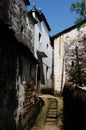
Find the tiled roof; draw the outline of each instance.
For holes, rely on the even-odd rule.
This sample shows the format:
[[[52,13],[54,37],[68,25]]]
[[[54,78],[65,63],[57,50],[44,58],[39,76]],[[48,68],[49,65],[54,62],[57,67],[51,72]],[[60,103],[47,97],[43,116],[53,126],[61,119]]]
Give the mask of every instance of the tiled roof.
[[[45,16],[42,12],[41,10],[37,10],[34,4],[33,7],[31,11],[36,13],[37,16],[40,21],[44,21],[49,31],[51,31],[50,27],[47,21]]]

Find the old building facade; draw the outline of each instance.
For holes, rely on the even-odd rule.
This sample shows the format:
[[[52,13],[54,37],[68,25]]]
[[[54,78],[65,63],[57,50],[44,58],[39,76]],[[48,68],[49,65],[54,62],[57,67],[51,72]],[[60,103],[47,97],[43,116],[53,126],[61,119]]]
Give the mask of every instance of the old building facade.
[[[35,71],[37,61],[32,54],[28,48],[22,43],[18,42],[19,41],[15,38],[14,33],[13,31],[9,29],[9,26],[5,25],[1,20],[0,22],[0,32],[1,36],[0,41],[0,80],[0,121],[0,129],[4,130],[6,129],[11,130],[11,129],[15,130],[17,129],[21,129],[21,126],[24,126],[26,121],[30,118],[35,110],[36,107],[33,106],[39,101],[35,100],[37,99],[35,93],[34,84],[31,84],[29,76],[33,74],[33,77],[35,77],[35,72],[34,72],[29,71],[30,63],[33,64],[33,71]],[[32,58],[32,59],[30,58],[31,56]],[[31,72],[31,74],[29,73]],[[23,79],[24,78],[26,79]],[[34,82],[35,84],[35,81]]]
[[[50,42],[50,35],[49,37],[50,28],[44,15],[44,14],[36,10],[31,12],[27,12],[27,8],[30,4],[30,0],[1,0],[0,3],[0,107],[0,129],[3,130],[24,130],[28,129],[27,125],[31,124],[31,116],[35,117],[35,115],[40,107],[39,100],[37,95],[39,88],[40,84],[51,87],[52,85],[51,75],[52,73],[52,48]]]
[[[34,4],[33,7],[31,11],[30,12],[33,16],[37,22],[37,24],[35,24],[35,40],[34,51],[35,57],[38,61],[39,63],[37,67],[38,79],[38,84],[41,86],[52,87],[52,81],[51,77],[52,73],[52,49],[50,37],[50,32],[51,30],[49,25],[44,15],[40,9],[38,11],[35,6]]]
[[[86,71],[86,60],[85,62],[86,56],[86,26],[84,24],[86,23],[83,23],[84,27],[83,25],[78,31],[77,26],[75,26],[75,25],[57,34],[52,37],[53,38],[54,52],[54,89],[59,92],[62,91],[62,90],[66,81],[67,83],[69,80],[69,72],[72,66],[76,64],[77,59],[76,54],[76,48],[78,48],[78,56],[80,60],[80,64],[83,70]]]
[[[36,20],[28,13],[26,9],[27,5],[29,5],[29,1],[27,0],[10,0],[4,1],[6,0],[1,0],[0,3],[0,53],[0,103],[0,129],[3,130],[17,130],[24,129],[28,126],[26,125],[27,121],[30,121],[31,116],[36,113],[36,104],[39,104],[39,100],[37,100],[36,93],[36,67],[38,63],[38,62],[34,55],[34,25],[36,24]]]

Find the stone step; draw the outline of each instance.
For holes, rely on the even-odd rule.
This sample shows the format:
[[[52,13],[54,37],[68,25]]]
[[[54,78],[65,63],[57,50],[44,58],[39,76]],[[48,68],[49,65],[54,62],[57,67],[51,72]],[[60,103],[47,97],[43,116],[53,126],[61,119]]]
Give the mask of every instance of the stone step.
[[[57,113],[57,110],[51,109],[47,111],[49,112],[47,113]]]
[[[50,104],[50,106],[54,106],[57,107],[57,105],[55,104]]]
[[[36,127],[34,127],[30,130],[38,130],[40,128]]]
[[[53,115],[54,116],[58,114],[56,113],[49,112],[48,111],[47,116],[49,115]]]
[[[48,98],[48,100],[57,100],[54,98]]]
[[[39,128],[40,127],[35,127],[35,126],[30,130],[38,130]]]
[[[57,104],[57,102],[55,101],[48,101],[52,104]]]
[[[48,100],[49,102],[56,103],[58,101],[54,100]]]
[[[55,115],[57,114],[57,111],[48,111],[47,115],[48,114],[52,114]]]
[[[57,101],[55,100],[47,100],[51,103],[57,103]]]
[[[48,113],[47,118],[57,118],[57,115],[49,114]]]
[[[49,109],[47,115],[46,124],[50,125],[49,124],[51,125],[56,124],[57,114],[57,103],[56,99],[50,99],[52,98],[48,99],[50,104]]]
[[[56,104],[52,105],[54,104],[50,104],[50,106],[58,106]]]
[[[56,119],[54,118],[48,118],[47,117],[46,122],[55,123],[56,121]]]
[[[49,104],[56,105],[58,104],[56,102],[52,102]]]
[[[34,124],[33,128],[30,130],[38,130],[42,128],[40,127],[35,124]]]
[[[57,114],[57,109],[52,109],[48,110],[48,114],[49,113]]]
[[[50,103],[49,101],[50,105],[54,105],[57,106],[57,105],[56,101],[55,103]]]
[[[55,106],[49,106],[49,109],[57,109],[57,107]]]
[[[56,125],[56,122],[46,122],[46,125]]]

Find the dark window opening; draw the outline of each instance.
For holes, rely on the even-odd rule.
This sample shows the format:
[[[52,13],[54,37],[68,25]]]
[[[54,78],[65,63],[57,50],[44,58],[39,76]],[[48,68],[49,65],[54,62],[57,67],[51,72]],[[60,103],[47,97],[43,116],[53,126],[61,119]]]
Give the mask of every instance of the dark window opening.
[[[74,66],[74,61],[72,61],[71,65]]]
[[[46,68],[46,81],[48,78],[48,65]]]
[[[47,50],[49,46],[47,43]]]
[[[40,66],[38,64],[38,68],[37,79],[40,80]]]
[[[41,39],[41,34],[39,32],[39,42]]]
[[[21,34],[23,31],[23,26],[21,26]]]

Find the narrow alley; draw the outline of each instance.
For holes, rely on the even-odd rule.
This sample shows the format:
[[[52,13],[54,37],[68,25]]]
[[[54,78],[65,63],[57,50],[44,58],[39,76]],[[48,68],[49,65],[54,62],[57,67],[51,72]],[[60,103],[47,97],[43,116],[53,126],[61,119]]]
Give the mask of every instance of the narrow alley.
[[[40,118],[37,122],[37,119],[35,122],[31,130],[62,130],[63,125],[62,121],[63,115],[63,102],[61,98],[57,98],[53,96],[49,95],[48,95],[44,94],[46,95],[42,95],[39,97],[44,98],[49,102],[49,105],[46,113],[46,117],[45,121],[43,125],[39,125],[41,124],[38,122],[42,122],[40,121],[39,120],[42,120],[42,116],[44,115],[40,116]],[[41,114],[43,110],[38,114],[40,115]]]
[[[0,0],[0,130],[86,130],[86,125],[85,127],[86,121],[86,17],[82,24],[83,25],[78,31],[77,24],[73,25],[58,33],[51,36],[51,28],[46,17],[42,10],[36,4],[32,3],[33,0]],[[60,7],[60,12],[56,11],[55,8],[53,9],[55,3],[56,9],[58,9],[58,1],[56,0],[57,5],[53,0],[49,0],[47,5],[45,2],[44,8],[46,4],[46,13],[51,11],[49,17],[57,23],[58,20],[62,22],[61,26],[56,27],[55,29],[59,27],[61,28],[64,23],[61,19],[52,19],[52,16],[56,15],[61,13],[62,9]],[[53,2],[51,5],[51,9],[49,11],[50,3]],[[39,1],[35,0],[38,3],[46,1]],[[52,15],[53,11],[56,12]],[[65,21],[67,24],[68,19]],[[66,3],[70,2],[70,0]],[[54,22],[53,25],[54,28]]]

